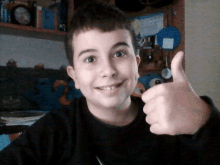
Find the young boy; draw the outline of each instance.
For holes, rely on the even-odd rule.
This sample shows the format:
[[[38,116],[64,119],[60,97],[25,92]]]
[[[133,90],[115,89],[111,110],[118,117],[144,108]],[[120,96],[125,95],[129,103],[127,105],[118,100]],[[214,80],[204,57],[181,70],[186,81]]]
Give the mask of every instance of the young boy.
[[[80,89],[84,96],[77,99],[69,106],[59,110],[52,111],[36,122],[18,138],[14,141],[0,153],[0,165],[17,164],[21,165],[28,164],[32,164],[93,165],[99,164],[107,165],[184,164],[219,164],[220,148],[219,138],[220,134],[217,128],[220,126],[220,117],[218,111],[209,98],[205,96],[199,97],[193,90],[185,75],[181,65],[183,57],[183,53],[179,52],[173,60],[171,66],[174,82],[158,85],[145,92],[141,98],[131,96],[139,78],[138,67],[141,58],[136,54],[135,37],[130,20],[118,9],[108,5],[100,3],[92,3],[86,5],[77,11],[74,15],[71,28],[68,33],[66,47],[67,53],[67,57],[70,63],[67,69],[68,75],[74,80],[76,88]]]

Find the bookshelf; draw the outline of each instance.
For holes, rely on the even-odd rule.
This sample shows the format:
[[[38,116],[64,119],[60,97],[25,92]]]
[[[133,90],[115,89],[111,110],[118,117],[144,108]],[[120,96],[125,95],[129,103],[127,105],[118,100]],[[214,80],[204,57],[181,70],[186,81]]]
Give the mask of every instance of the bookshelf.
[[[64,41],[66,34],[66,32],[59,31],[55,30],[50,30],[39,28],[34,27],[17,25],[8,23],[4,23],[0,22],[0,34],[5,34],[18,36],[22,36],[34,38],[35,38],[58,41]],[[173,50],[170,54],[170,61],[168,61],[169,65],[170,65],[172,59],[176,53],[180,50],[185,50],[185,42],[184,15],[185,17],[184,10],[184,0],[178,0],[172,7],[176,14],[177,15],[173,16],[172,25],[179,29],[181,34],[181,40],[180,44],[177,49]],[[67,30],[75,10],[79,7],[85,3],[93,1],[98,1],[105,2],[110,4],[115,5],[115,0],[66,0],[67,4],[68,4],[67,13]],[[169,15],[169,11],[169,7],[157,8],[153,8],[149,6],[145,6],[147,7],[143,10],[138,12],[125,12],[128,16],[133,17],[141,16],[159,12],[162,12],[166,14],[164,15]],[[158,67],[154,69],[153,68],[147,69],[143,67],[142,69],[140,66],[140,72],[144,72],[148,73],[148,71],[157,71],[163,69]],[[160,51],[154,50],[156,51],[154,54],[155,57],[160,55]],[[37,2],[45,3],[45,2],[50,0],[37,0]],[[167,26],[167,22],[165,17],[164,22],[164,26]],[[17,1],[29,1],[27,0],[14,0]],[[170,17],[170,15],[168,21],[169,22],[171,22]],[[185,70],[185,62],[183,66]]]
[[[0,34],[4,34],[17,36],[21,36],[34,38],[50,40],[59,41],[64,41],[66,34],[66,32],[62,31],[46,29],[29,26],[25,26],[9,23],[0,22]],[[68,6],[67,11],[67,27],[68,27],[74,12],[74,0],[66,0]],[[5,3],[5,8],[9,8],[10,9],[19,4],[12,4],[14,3],[8,4],[10,3]],[[29,0],[14,0],[17,1],[27,2]],[[41,0],[36,0],[38,1],[42,4]],[[32,1],[34,0],[30,0]],[[45,0],[47,1],[49,0]]]
[[[58,41],[64,41],[64,38],[66,34],[66,32],[51,30],[45,29],[41,29],[33,27],[27,26],[15,25],[17,24],[4,23],[0,22],[0,34],[5,34],[18,36],[31,37],[33,38],[44,39]]]

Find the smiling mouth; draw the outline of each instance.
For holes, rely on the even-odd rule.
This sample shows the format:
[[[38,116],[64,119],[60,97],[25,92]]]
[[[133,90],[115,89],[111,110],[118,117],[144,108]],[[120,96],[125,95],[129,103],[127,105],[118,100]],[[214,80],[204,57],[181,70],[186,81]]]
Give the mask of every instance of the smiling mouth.
[[[97,87],[96,89],[108,91],[112,90],[119,87],[122,83],[118,84],[109,86],[101,87]]]

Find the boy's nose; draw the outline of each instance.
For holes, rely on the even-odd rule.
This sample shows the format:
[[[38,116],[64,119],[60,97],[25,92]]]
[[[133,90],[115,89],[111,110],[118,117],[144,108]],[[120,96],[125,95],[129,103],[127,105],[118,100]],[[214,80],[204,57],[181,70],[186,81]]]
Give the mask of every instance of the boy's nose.
[[[104,62],[100,65],[102,66],[100,70],[100,76],[103,77],[111,77],[116,75],[117,73],[117,71],[114,65],[111,61],[107,61],[105,62]]]

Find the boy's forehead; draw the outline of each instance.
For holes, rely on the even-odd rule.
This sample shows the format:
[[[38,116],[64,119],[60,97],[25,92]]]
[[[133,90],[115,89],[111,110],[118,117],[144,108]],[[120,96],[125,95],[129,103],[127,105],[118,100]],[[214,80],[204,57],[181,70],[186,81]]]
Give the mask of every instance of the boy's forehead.
[[[88,30],[80,31],[78,32],[73,35],[73,47],[75,48],[76,45],[82,47],[80,46],[84,46],[87,44],[92,44],[97,41],[98,42],[102,40],[103,41],[105,41],[107,38],[110,45],[110,42],[125,41],[129,42],[129,44],[132,43],[132,38],[130,32],[126,29],[117,29],[110,31],[104,32],[98,29],[90,29],[92,30]]]
[[[88,34],[91,38],[92,37],[92,35],[89,34],[94,33],[101,35],[102,34],[111,33],[115,33],[126,34],[126,37],[131,38],[132,38],[130,32],[126,29],[117,29],[110,31],[103,32],[102,30],[98,29],[93,29],[89,30],[82,30],[75,33],[74,32],[73,39],[76,38],[80,37],[78,36],[82,37],[83,36],[88,37]],[[97,37],[95,36],[93,36],[93,37]],[[123,36],[122,34],[121,36]]]

